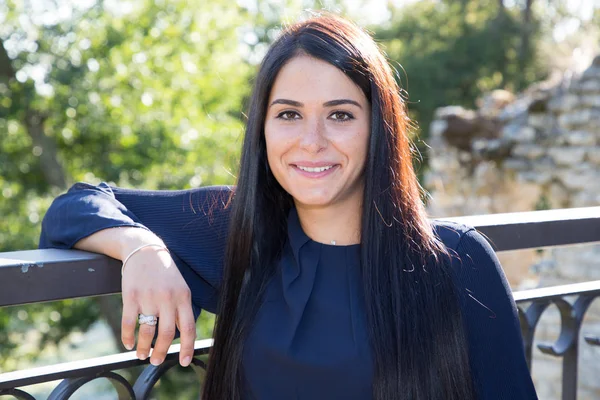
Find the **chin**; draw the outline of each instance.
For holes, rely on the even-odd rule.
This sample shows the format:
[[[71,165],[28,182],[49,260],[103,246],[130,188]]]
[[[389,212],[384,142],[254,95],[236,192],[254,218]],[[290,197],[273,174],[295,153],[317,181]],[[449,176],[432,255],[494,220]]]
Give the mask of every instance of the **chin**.
[[[331,194],[323,193],[316,193],[308,194],[305,192],[297,195],[293,194],[292,195],[296,204],[302,204],[303,206],[316,207],[323,207],[329,205],[333,201]]]

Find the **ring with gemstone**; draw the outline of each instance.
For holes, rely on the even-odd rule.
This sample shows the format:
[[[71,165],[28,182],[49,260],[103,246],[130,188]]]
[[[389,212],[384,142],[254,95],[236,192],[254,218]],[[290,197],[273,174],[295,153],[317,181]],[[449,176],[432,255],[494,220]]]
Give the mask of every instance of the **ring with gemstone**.
[[[149,315],[139,314],[138,319],[139,324],[146,324],[152,326],[156,325],[157,323],[157,317],[153,315]]]

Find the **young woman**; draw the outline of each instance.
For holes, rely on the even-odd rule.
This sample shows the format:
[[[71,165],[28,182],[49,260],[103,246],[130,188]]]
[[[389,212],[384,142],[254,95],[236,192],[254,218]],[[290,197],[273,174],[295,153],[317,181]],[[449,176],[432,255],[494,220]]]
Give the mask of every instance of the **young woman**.
[[[526,365],[514,300],[498,260],[487,241],[472,227],[428,221],[411,161],[406,109],[389,65],[371,37],[349,21],[325,14],[288,27],[270,48],[260,67],[252,96],[236,188],[210,187],[178,191],[148,191],[79,183],[54,201],[43,221],[40,247],[77,248],[102,253],[123,260],[123,344],[133,349],[135,321],[141,313],[137,349],[140,359],[149,355],[156,317],[161,317],[151,363],[161,363],[178,327],[181,332],[181,364],[189,364],[195,334],[194,321],[202,308],[217,314],[213,346],[203,394],[205,399],[487,399],[536,399],[536,394]]]

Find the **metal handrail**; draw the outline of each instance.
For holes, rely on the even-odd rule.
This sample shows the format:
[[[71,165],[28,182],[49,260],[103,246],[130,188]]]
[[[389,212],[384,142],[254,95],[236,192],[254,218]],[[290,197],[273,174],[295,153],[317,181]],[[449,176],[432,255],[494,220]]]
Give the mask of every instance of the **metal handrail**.
[[[120,270],[120,262],[103,255],[75,250],[44,249],[0,253],[0,276],[4,282],[12,282],[0,291],[0,307],[5,306],[109,294],[119,293],[121,281]],[[467,224],[474,227],[487,237],[496,251],[503,251],[585,243],[600,242],[600,207],[578,208],[512,213],[437,219]],[[77,284],[67,285],[71,282]]]

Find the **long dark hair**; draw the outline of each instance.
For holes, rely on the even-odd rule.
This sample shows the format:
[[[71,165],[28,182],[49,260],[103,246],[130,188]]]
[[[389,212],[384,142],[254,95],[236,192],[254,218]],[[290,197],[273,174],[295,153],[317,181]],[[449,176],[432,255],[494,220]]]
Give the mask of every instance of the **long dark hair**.
[[[306,54],[334,65],[352,79],[364,92],[371,105],[371,131],[366,165],[361,234],[361,271],[364,288],[370,343],[374,365],[373,396],[375,400],[402,399],[471,399],[475,398],[469,363],[467,345],[456,287],[453,283],[448,250],[436,237],[425,211],[418,182],[412,164],[410,143],[407,134],[409,119],[391,68],[372,38],[354,24],[337,16],[325,13],[288,27],[272,45],[262,61],[251,97],[237,185],[232,202],[230,230],[214,338],[203,394],[205,400],[238,400],[243,390],[242,358],[243,345],[267,283],[285,244],[287,215],[293,203],[291,196],[278,184],[268,167],[264,134],[265,117],[269,95],[276,76],[284,64],[299,54]]]

